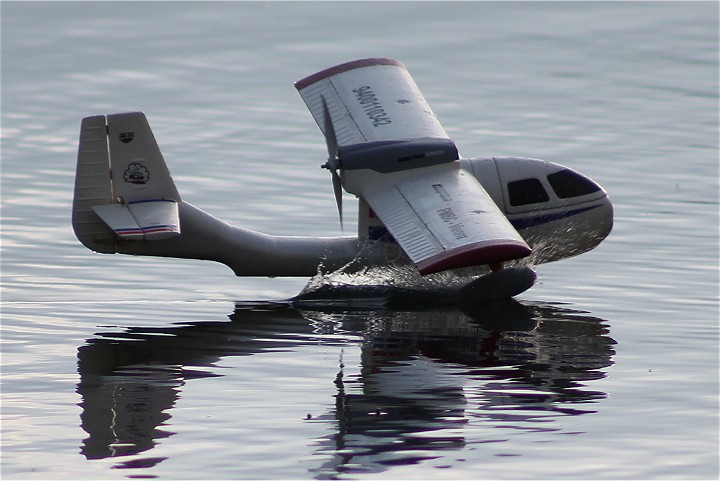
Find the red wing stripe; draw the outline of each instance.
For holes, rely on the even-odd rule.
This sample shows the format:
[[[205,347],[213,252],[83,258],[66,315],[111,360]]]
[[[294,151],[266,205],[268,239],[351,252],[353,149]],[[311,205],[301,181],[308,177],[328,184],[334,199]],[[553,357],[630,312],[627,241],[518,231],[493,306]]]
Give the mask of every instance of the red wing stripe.
[[[483,241],[449,250],[433,256],[418,263],[417,267],[422,275],[425,275],[450,269],[472,266],[492,264],[526,257],[531,253],[531,249],[524,243],[514,240],[501,239],[495,240]]]
[[[297,90],[301,90],[308,86],[313,84],[321,80],[343,72],[367,66],[384,65],[391,65],[406,68],[400,61],[386,58],[368,58],[349,62],[329,68],[311,75],[295,82],[295,86]]]

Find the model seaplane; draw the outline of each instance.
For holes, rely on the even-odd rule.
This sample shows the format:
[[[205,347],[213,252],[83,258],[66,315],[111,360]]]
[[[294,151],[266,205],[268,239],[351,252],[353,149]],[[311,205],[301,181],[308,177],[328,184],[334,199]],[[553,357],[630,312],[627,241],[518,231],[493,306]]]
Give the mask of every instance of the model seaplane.
[[[273,236],[229,225],[184,201],[177,190],[143,112],[91,116],[82,120],[73,208],[73,228],[80,242],[95,252],[213,260],[228,265],[237,276],[315,276],[321,268],[327,273],[351,264],[363,267],[406,264],[423,276],[481,266],[485,278],[505,276],[511,287],[502,291],[502,295],[514,295],[530,287],[536,278],[530,266],[580,254],[597,246],[612,230],[613,208],[605,191],[591,179],[562,165],[534,159],[510,157],[460,158],[457,148],[438,121],[403,64],[393,59],[375,58],[352,61],[326,69],[296,82],[295,86],[324,135],[329,156],[323,167],[329,171],[342,224],[342,189],[359,198],[358,235],[328,238]]]

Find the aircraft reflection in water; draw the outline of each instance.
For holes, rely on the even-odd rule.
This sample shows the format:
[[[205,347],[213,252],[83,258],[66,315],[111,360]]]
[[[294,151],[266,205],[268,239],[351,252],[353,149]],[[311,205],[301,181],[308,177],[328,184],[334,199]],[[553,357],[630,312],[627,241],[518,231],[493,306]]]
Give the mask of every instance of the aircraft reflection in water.
[[[277,348],[291,349],[324,341],[337,343],[337,332],[361,337],[361,376],[344,380],[342,364],[335,380],[335,410],[310,416],[306,422],[335,423],[337,432],[325,438],[311,440],[326,461],[312,473],[320,479],[342,472],[381,472],[391,466],[441,456],[440,450],[461,449],[466,443],[463,425],[479,420],[492,426],[557,432],[563,428],[552,421],[559,415],[577,415],[594,412],[587,403],[607,397],[605,393],[586,389],[584,382],[605,377],[602,369],[611,365],[615,341],[608,336],[606,321],[558,306],[511,302],[477,306],[436,302],[426,294],[395,289],[382,307],[365,301],[333,306],[332,302],[297,299],[293,302],[238,304],[229,322],[204,322],[159,328],[129,328],[122,332],[100,334],[78,349],[79,393],[82,397],[82,428],[90,435],[82,442],[81,453],[88,459],[135,455],[150,450],[158,440],[174,434],[163,429],[184,382],[191,379],[218,375],[207,369],[224,356],[267,355]],[[148,457],[117,464],[116,468],[148,468],[164,459]]]

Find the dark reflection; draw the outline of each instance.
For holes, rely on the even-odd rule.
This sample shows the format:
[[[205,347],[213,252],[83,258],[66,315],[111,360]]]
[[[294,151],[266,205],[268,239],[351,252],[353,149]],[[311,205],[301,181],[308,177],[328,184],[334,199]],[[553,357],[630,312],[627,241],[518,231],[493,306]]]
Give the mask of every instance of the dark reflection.
[[[337,333],[361,337],[361,375],[345,377],[342,363],[335,379],[335,408],[326,413],[309,413],[306,422],[329,422],[337,425],[333,436],[311,441],[325,461],[312,474],[318,478],[332,478],[347,472],[380,472],[395,464],[408,464],[442,456],[442,451],[459,449],[468,442],[462,428],[468,421],[489,423],[489,427],[547,431],[561,431],[557,416],[593,413],[592,404],[607,394],[586,388],[586,382],[606,376],[602,369],[612,364],[614,342],[608,335],[606,321],[560,306],[517,302],[477,305],[467,300],[444,300],[397,290],[379,299],[375,288],[372,297],[360,295],[353,299],[297,299],[283,303],[239,303],[227,322],[201,322],[157,328],[128,328],[120,332],[98,334],[78,350],[78,369],[81,379],[77,389],[82,397],[82,427],[88,434],[80,450],[89,459],[136,455],[151,449],[158,440],[174,434],[164,427],[183,384],[191,378],[217,376],[209,368],[222,357],[260,354],[322,343],[337,343]],[[148,468],[162,461],[158,456],[122,461],[115,468]],[[490,437],[479,442],[498,442],[506,439]]]

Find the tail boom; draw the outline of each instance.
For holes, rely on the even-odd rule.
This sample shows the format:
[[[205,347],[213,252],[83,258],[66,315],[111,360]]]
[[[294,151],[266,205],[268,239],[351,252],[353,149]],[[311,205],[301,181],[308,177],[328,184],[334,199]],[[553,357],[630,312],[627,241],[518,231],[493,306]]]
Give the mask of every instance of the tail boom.
[[[358,238],[348,237],[322,238],[273,236],[230,225],[188,203],[180,202],[178,206],[182,233],[175,237],[149,242],[141,242],[119,239],[116,245],[118,253],[148,256],[157,256],[215,261],[227,265],[238,276],[289,277],[310,277],[318,273],[319,266],[331,270],[337,269],[353,261],[360,254],[362,246]],[[373,253],[365,261],[379,263],[386,260],[385,253]]]

